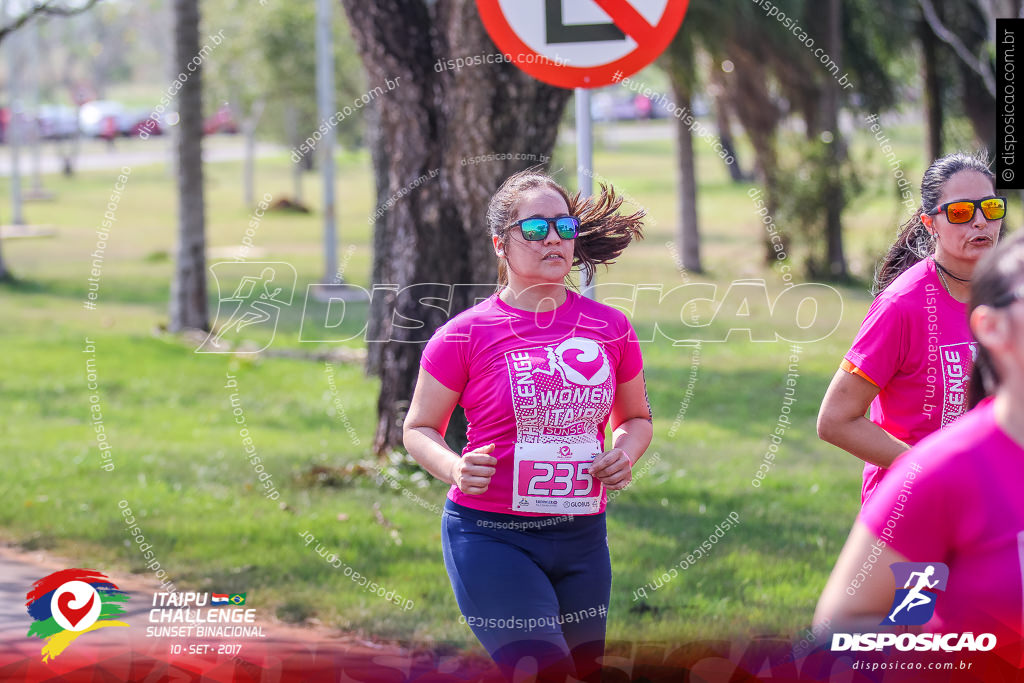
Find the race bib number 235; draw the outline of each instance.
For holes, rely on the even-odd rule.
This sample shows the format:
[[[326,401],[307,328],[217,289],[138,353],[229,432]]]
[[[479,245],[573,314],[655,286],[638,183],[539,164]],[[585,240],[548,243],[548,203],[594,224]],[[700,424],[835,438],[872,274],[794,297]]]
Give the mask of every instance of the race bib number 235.
[[[517,443],[515,447],[515,462],[513,488],[513,509],[519,511],[558,514],[584,514],[597,512],[600,508],[602,484],[589,473],[590,465],[600,453],[599,443],[594,442],[580,444],[538,443]]]

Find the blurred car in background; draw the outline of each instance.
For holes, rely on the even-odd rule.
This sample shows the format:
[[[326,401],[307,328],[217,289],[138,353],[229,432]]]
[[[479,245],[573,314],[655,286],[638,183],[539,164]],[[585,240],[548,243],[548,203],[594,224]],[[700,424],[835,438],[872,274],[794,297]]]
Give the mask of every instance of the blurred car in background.
[[[156,119],[151,118],[152,110],[144,108],[129,108],[119,102],[111,100],[95,100],[82,104],[77,113],[73,107],[62,105],[44,105],[40,107],[37,119],[41,139],[67,139],[79,133],[85,137],[111,139],[118,137],[139,137],[144,133],[151,135],[161,135],[178,122],[178,115],[173,106],[169,107]],[[221,133],[234,134],[239,133],[239,127],[230,107],[225,103],[215,113],[204,120],[204,133],[208,135]],[[9,124],[9,108],[0,108],[0,142],[4,142]]]
[[[84,103],[79,110],[79,127],[83,135],[89,137],[108,137],[118,132],[119,124],[125,113],[123,105],[117,102],[104,100],[98,100]]]
[[[61,105],[41,105],[38,112],[37,120],[41,139],[57,140],[70,138],[78,134],[78,118],[74,109],[70,107]]]
[[[633,96],[625,92],[617,92],[613,91],[598,92],[593,95],[591,101],[591,115],[594,121],[606,122],[638,119],[638,115]]]
[[[652,107],[651,112],[651,118],[669,118],[675,116],[676,109],[672,94],[668,93],[662,98],[656,97],[651,100]],[[711,114],[711,110],[705,97],[701,95],[695,95],[692,100],[690,114],[698,118],[702,118]]]
[[[223,104],[216,113],[207,118],[204,122],[204,134],[209,135],[220,133],[231,134],[236,134],[240,131],[229,104]]]
[[[151,118],[152,111],[145,109],[132,109],[134,110],[124,112],[118,119],[118,131],[121,136],[138,137],[144,132],[150,135],[159,135],[163,134],[163,129],[160,123],[161,119],[159,116],[157,120]]]
[[[649,96],[632,92],[624,88],[609,88],[594,93],[591,100],[591,114],[594,121],[607,122],[630,120],[663,119],[674,116],[675,108],[672,93],[663,94],[655,92]],[[693,114],[699,117],[710,113],[706,101],[698,96],[693,99]]]

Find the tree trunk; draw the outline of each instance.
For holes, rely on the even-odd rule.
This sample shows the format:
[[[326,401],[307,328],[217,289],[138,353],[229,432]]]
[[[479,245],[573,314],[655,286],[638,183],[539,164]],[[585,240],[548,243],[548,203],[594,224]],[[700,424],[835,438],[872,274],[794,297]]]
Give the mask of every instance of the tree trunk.
[[[382,455],[402,444],[402,422],[415,382],[422,345],[448,317],[448,311],[421,304],[419,300],[433,295],[450,301],[452,315],[466,308],[480,289],[450,286],[455,283],[494,283],[496,262],[486,228],[485,212],[490,196],[506,176],[538,162],[553,151],[559,120],[571,92],[543,85],[506,62],[468,66],[458,70],[434,70],[440,58],[498,52],[484,31],[473,0],[382,0],[372,3],[342,0],[366,70],[369,88],[385,89],[375,100],[378,127],[372,144],[379,210],[391,198],[406,193],[374,221],[373,285],[397,285],[399,292],[373,296],[370,308],[370,346],[381,346],[370,354],[381,380],[374,451]],[[514,155],[536,155],[536,159],[493,159],[475,163],[479,155]],[[449,443],[465,444],[465,434],[449,424]]]
[[[834,79],[828,78],[825,85],[822,118],[823,128],[832,133],[832,139],[827,148],[827,168],[828,180],[823,201],[826,211],[826,263],[829,276],[835,279],[847,279],[848,273],[843,246],[841,217],[845,202],[842,181],[841,167],[845,159],[845,147],[839,126],[840,86]],[[842,33],[841,0],[828,0],[827,13],[827,49],[841,70]]]
[[[962,89],[962,99],[964,110],[971,122],[977,143],[988,152],[990,158],[994,158],[996,148],[996,117],[992,115],[996,108],[996,101],[989,94],[975,73],[964,63],[960,62]]]
[[[3,257],[2,240],[2,236],[0,236],[0,282],[7,281],[12,279],[11,275],[7,269]],[[3,223],[2,217],[0,217],[0,225],[4,224]]]
[[[727,99],[730,110],[734,112],[747,134],[754,150],[755,166],[755,178],[765,189],[765,200],[769,215],[775,216],[778,202],[777,197],[778,158],[776,148],[776,138],[781,115],[776,101],[768,90],[769,76],[764,63],[752,55],[738,52],[735,56],[736,68],[728,75],[714,74],[721,86],[723,97]],[[777,260],[769,234],[763,233],[762,238],[765,264],[772,264]],[[778,225],[784,245],[787,237]]]
[[[286,135],[293,149],[297,148],[301,142],[299,138],[298,125],[298,111],[294,104],[289,103],[285,105],[284,117],[286,129]],[[302,174],[305,167],[303,163],[305,156],[299,163],[293,163],[291,167],[293,187],[293,201],[297,204],[302,204]]]
[[[12,225],[23,225],[25,221],[22,211],[21,171],[20,151],[25,135],[29,113],[25,109],[21,100],[21,73],[25,66],[25,59],[21,49],[21,35],[13,34],[8,37],[7,51],[9,60],[8,78],[9,120],[7,140],[10,156],[10,177],[11,221]]]
[[[388,169],[388,144],[381,123],[380,104],[375,100],[367,109],[366,134],[373,167],[376,198],[375,207],[383,206],[389,198]],[[393,309],[393,300],[385,303],[380,297],[389,296],[385,290],[374,289],[370,303],[370,312],[367,323],[367,341],[374,341],[386,339],[385,333],[389,333],[390,320],[385,321],[384,313]],[[387,231],[383,229],[374,229],[372,236],[372,254],[371,275],[375,283],[382,284],[377,275],[386,269],[388,256]],[[366,373],[380,377],[385,345],[381,343],[368,343]]]
[[[74,176],[75,168],[81,145],[81,131],[79,127],[81,104],[76,104],[74,112],[75,128],[71,136],[65,140],[59,140],[55,143],[62,160],[62,172],[65,177],[69,178]]]
[[[734,159],[733,163],[725,163],[733,183],[745,183],[750,179],[743,173],[733,138],[727,103],[724,97],[717,95],[713,98],[716,120],[716,124],[723,151]]]
[[[677,145],[679,220],[679,226],[677,234],[677,246],[684,268],[695,273],[703,273],[700,251],[700,236],[697,212],[697,190],[694,151],[693,136],[689,126],[677,117],[675,126]],[[673,79],[673,91],[677,103],[692,113],[692,94],[683,82]]]
[[[254,187],[256,130],[264,109],[265,103],[263,99],[257,99],[251,104],[251,108],[241,122],[241,127],[244,139],[243,186],[243,205],[251,209],[255,204],[255,191]],[[242,111],[241,107],[236,105],[235,111]]]
[[[177,140],[178,236],[175,273],[171,289],[169,330],[175,332],[190,328],[208,330],[205,254],[205,224],[202,149],[203,124],[201,94],[201,66],[190,72],[186,67],[199,51],[199,13],[198,0],[174,0],[175,62],[181,73],[189,74],[178,95],[180,123]]]
[[[919,37],[922,47],[922,74],[924,85],[925,113],[927,129],[927,160],[931,161],[942,156],[944,115],[942,98],[943,92],[940,67],[938,63],[939,52],[936,48],[939,40],[927,22],[922,19],[919,23]],[[941,14],[941,3],[935,2],[936,11]]]

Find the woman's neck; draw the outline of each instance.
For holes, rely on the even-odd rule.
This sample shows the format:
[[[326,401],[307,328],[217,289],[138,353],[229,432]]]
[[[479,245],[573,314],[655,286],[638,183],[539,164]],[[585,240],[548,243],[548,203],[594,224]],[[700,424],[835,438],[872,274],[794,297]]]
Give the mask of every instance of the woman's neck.
[[[949,294],[959,302],[966,303],[970,300],[970,283],[976,262],[953,258],[941,253],[936,253],[933,257],[937,265],[936,269],[940,279],[944,284]]]
[[[561,283],[547,283],[524,286],[517,283],[510,283],[498,294],[502,301],[512,307],[533,312],[544,312],[552,310],[560,306],[565,302],[568,295],[565,285]]]

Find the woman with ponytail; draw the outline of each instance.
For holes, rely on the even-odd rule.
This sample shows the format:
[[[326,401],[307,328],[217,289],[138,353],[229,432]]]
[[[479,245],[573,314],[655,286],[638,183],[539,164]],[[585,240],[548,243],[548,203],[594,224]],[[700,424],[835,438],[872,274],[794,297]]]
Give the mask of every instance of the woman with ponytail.
[[[1024,534],[1024,347],[1024,234],[1015,234],[980,261],[972,279],[970,327],[979,346],[971,386],[972,409],[942,433],[932,435],[896,460],[891,472],[863,508],[819,602],[815,622],[829,625],[834,632],[880,631],[879,624],[923,624],[926,632],[993,634],[1001,648],[1019,654],[1022,620],[1024,562],[1019,543]],[[931,618],[914,620],[914,607],[894,601],[894,588],[904,588],[902,576],[896,585],[888,568],[898,562],[921,563],[914,570],[927,572],[926,565],[934,568],[928,583],[939,592]],[[874,571],[865,571],[868,557]],[[939,563],[948,566],[948,576]]]
[[[904,226],[876,274],[876,296],[856,338],[831,383],[821,405],[818,420],[818,436],[865,461],[861,501],[866,502],[896,458],[927,435],[950,424],[965,411],[973,348],[965,314],[976,263],[996,244],[1001,233],[1006,199],[995,195],[994,178],[985,159],[957,152],[936,160],[925,173],[921,185],[922,206]]]
[[[651,442],[652,425],[637,337],[624,313],[581,296],[566,285],[573,266],[592,274],[598,264],[611,264],[633,239],[641,238],[643,213],[617,215],[622,201],[606,186],[596,198],[573,196],[544,173],[532,168],[509,177],[492,197],[486,215],[500,270],[497,293],[442,325],[427,344],[405,424],[404,442],[411,456],[437,478],[451,485],[442,519],[442,546],[446,566],[462,616],[510,681],[521,659],[535,661],[541,680],[598,679],[612,580],[604,512],[607,490],[623,489],[631,481],[631,469]],[[466,409],[469,442],[460,455],[448,449],[443,436],[455,404]],[[604,446],[604,431],[609,420],[614,434],[609,449]]]

